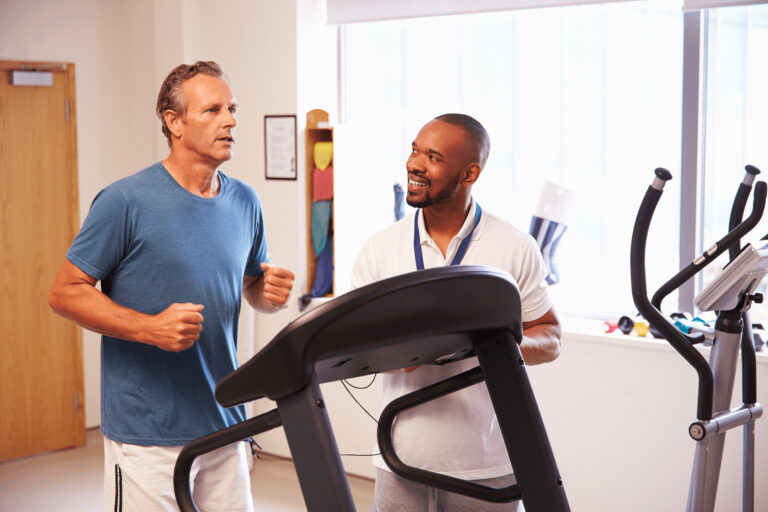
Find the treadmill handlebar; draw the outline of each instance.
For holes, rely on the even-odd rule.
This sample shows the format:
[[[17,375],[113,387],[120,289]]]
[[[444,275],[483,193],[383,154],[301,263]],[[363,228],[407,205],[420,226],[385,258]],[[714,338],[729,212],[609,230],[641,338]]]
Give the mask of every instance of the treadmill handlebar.
[[[405,464],[396,454],[391,434],[397,414],[405,410],[484,381],[484,376],[480,367],[476,367],[426,387],[402,396],[389,403],[382,412],[379,419],[377,431],[377,440],[381,455],[387,465],[394,473],[403,478],[447,491],[494,503],[503,503],[521,499],[521,488],[516,484],[501,488],[496,488],[417,468]]]
[[[662,189],[652,185],[648,189],[643,199],[636,218],[632,236],[630,258],[630,269],[633,300],[638,310],[693,367],[698,375],[698,395],[697,418],[701,420],[708,420],[712,418],[713,395],[714,382],[712,372],[706,360],[681,332],[665,318],[657,308],[648,299],[646,282],[645,261],[646,243],[651,219],[662,193]],[[657,178],[654,183],[660,179],[666,181],[658,174],[665,169],[657,169]],[[667,172],[662,176],[672,176]]]
[[[445,355],[471,348],[471,333],[502,328],[512,331],[518,341],[522,340],[521,309],[520,296],[516,281],[507,273],[491,267],[475,265],[462,265],[428,269],[395,276],[361,287],[339,296],[300,316],[285,327],[259,352],[217,383],[215,396],[220,406],[229,407],[264,397],[276,401],[296,393],[316,377],[320,383],[412,366],[415,358],[423,363]],[[264,368],[276,369],[265,373]]]
[[[281,419],[277,409],[270,411],[219,431],[214,432],[191,442],[182,449],[177,459],[174,470],[173,483],[177,503],[181,512],[198,512],[192,496],[190,481],[191,468],[195,459],[201,455],[236,442],[244,440],[282,425]]]

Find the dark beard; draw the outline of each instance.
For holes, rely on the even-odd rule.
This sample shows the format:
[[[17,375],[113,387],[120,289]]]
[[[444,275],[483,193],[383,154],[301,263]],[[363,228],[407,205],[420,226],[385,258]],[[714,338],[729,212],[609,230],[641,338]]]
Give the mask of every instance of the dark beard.
[[[452,198],[458,189],[461,175],[459,173],[452,182],[449,183],[433,197],[430,197],[428,192],[424,200],[420,201],[416,201],[408,198],[406,193],[406,201],[408,205],[417,208],[423,208],[435,205]]]

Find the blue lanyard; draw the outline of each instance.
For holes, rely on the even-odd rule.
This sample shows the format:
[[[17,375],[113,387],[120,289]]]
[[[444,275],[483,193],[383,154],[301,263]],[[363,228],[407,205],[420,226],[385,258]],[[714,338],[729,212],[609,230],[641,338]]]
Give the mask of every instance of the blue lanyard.
[[[460,264],[466,252],[475,229],[477,226],[481,217],[482,211],[480,205],[476,203],[475,221],[474,225],[468,235],[463,239],[450,265],[453,266]],[[423,255],[421,245],[418,223],[419,216],[417,211],[414,222],[414,253],[417,270],[424,270]]]

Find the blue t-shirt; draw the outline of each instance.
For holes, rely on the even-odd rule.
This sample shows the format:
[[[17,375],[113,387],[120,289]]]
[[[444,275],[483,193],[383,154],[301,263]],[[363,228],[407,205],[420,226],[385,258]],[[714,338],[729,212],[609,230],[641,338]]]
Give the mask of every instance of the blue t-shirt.
[[[205,305],[203,328],[199,338],[191,348],[180,352],[169,352],[150,345],[102,336],[101,387],[102,432],[111,440],[138,445],[175,446],[246,419],[243,406],[225,409],[216,403],[213,391],[218,380],[236,368],[236,339],[244,275],[261,276],[260,262],[268,261],[260,199],[251,187],[218,171],[220,187],[218,195],[212,198],[201,198],[182,188],[161,164],[157,164],[104,188],[94,200],[84,224],[67,253],[67,259],[93,278],[102,281],[102,291],[118,304],[147,314],[157,314],[173,303],[187,302]]]

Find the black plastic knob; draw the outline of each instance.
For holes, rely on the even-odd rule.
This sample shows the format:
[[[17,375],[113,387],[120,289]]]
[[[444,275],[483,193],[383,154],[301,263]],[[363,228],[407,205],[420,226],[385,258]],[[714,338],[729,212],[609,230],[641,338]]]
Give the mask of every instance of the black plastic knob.
[[[745,170],[750,174],[754,176],[758,175],[761,171],[756,167],[752,165],[748,164],[745,166]]]
[[[660,167],[659,167],[655,169],[655,174],[658,178],[662,180],[667,181],[672,179],[672,175],[667,169]]]

